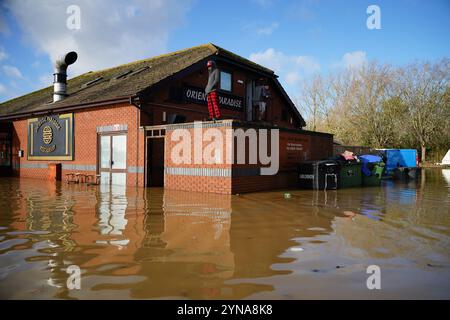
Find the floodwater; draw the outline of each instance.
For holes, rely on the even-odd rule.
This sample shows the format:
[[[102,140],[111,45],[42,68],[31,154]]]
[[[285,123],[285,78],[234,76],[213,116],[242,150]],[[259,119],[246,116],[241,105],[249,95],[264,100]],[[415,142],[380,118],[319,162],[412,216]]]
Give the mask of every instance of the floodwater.
[[[345,299],[450,298],[450,170],[430,169],[416,182],[402,182],[384,181],[382,187],[328,191],[289,190],[230,196],[151,189],[57,184],[35,180],[0,177],[0,298],[7,299],[137,299],[157,298],[198,299],[291,299],[330,298]],[[369,275],[366,268],[371,265],[379,265],[381,274],[381,289],[368,290],[366,282]],[[67,282],[74,284],[67,268],[73,264],[81,269],[81,289],[68,289]],[[288,191],[292,197],[283,196]]]

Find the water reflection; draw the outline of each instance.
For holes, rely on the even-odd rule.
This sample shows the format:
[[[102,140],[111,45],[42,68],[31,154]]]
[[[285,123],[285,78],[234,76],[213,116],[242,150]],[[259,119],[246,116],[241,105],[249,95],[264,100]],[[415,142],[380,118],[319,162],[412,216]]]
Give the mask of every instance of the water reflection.
[[[371,297],[363,285],[366,278],[365,266],[373,263],[383,266],[393,278],[384,294],[396,297],[405,294],[421,297],[426,287],[433,285],[437,297],[449,297],[450,267],[449,238],[450,234],[449,193],[444,171],[430,171],[423,175],[422,180],[405,183],[383,182],[383,188],[346,189],[335,191],[317,191],[291,190],[292,197],[285,199],[281,191],[231,196],[171,191],[160,189],[138,189],[112,185],[89,187],[81,185],[52,184],[34,180],[4,179],[0,180],[0,296],[7,298],[177,298],[207,299],[252,298]],[[82,290],[68,290],[66,268],[74,263],[82,269]],[[425,279],[412,290],[400,290],[417,277]],[[323,285],[331,282],[338,291]]]
[[[442,169],[442,174],[445,181],[448,187],[450,187],[450,169]]]

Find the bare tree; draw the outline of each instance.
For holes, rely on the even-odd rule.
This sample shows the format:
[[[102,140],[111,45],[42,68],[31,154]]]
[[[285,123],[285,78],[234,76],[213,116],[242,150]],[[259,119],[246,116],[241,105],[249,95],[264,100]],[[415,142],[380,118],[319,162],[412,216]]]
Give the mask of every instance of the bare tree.
[[[445,58],[435,63],[416,63],[403,67],[394,67],[374,62],[369,63],[360,68],[339,70],[325,77],[318,75],[305,82],[301,88],[301,93],[297,101],[298,108],[306,115],[309,130],[318,130],[333,133],[337,139],[347,144],[375,147],[420,147],[422,161],[426,160],[426,148],[438,148],[447,150],[450,146],[450,112],[449,59]]]
[[[316,131],[318,130],[319,123],[323,121],[327,114],[329,110],[328,109],[329,93],[327,87],[327,82],[318,74],[309,81],[304,82],[301,91],[300,96],[296,100],[297,107],[305,113],[307,120],[307,127],[309,130]]]
[[[358,131],[363,144],[375,147],[383,147],[392,140],[392,134],[389,116],[386,109],[387,105],[384,103],[390,95],[392,83],[392,72],[390,67],[386,65],[379,65],[374,61],[358,70],[353,78],[354,85],[352,93],[354,102],[351,106],[351,110],[352,116],[351,120]]]
[[[449,85],[449,76],[450,66],[449,59],[444,59],[435,64],[425,63],[415,63],[399,70],[399,76],[402,99],[407,106],[407,112],[404,118],[405,122],[410,132],[421,146],[421,161],[426,161],[426,149],[432,145],[436,140],[440,140],[445,135],[448,130],[448,119],[450,116],[450,108],[447,97]]]

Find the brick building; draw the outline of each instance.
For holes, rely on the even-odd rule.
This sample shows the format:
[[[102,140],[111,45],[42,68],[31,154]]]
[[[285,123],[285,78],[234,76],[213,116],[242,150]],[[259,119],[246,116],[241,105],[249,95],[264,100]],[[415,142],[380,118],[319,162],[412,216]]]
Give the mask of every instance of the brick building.
[[[60,100],[52,99],[56,86],[42,89],[0,104],[0,174],[43,179],[62,179],[67,173],[100,174],[102,183],[123,184],[131,186],[156,186],[171,189],[187,190],[228,194],[295,186],[295,168],[300,161],[324,158],[332,154],[332,135],[302,130],[306,123],[282,87],[273,71],[212,44],[206,44],[104,70],[86,73],[67,81],[67,90]],[[224,131],[231,129],[279,130],[279,171],[272,175],[261,175],[261,170],[265,165],[259,162],[242,164],[174,164],[171,157],[175,143],[171,136],[178,128],[190,132],[194,130],[195,124]],[[218,122],[209,121],[204,92],[208,74],[205,63],[213,59],[220,70],[220,86],[219,93],[222,117]],[[268,86],[270,94],[264,113],[259,113],[255,93],[261,82]],[[246,146],[251,148],[252,142],[248,139]],[[235,140],[228,138],[224,143]],[[260,146],[258,136],[256,142]]]

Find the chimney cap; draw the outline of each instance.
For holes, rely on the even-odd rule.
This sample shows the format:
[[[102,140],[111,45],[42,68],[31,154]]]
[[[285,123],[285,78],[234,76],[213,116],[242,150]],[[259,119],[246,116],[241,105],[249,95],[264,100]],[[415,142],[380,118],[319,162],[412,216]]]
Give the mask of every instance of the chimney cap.
[[[68,65],[73,64],[77,59],[78,56],[76,52],[75,51],[71,51],[65,55],[64,60],[67,66]]]

